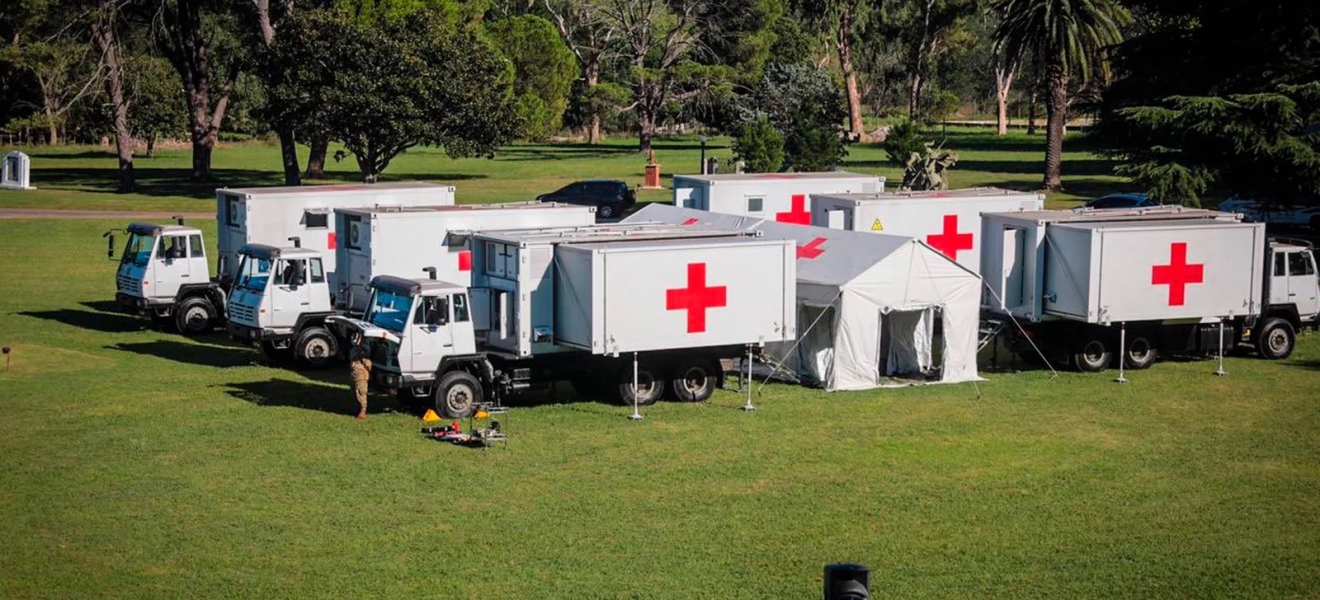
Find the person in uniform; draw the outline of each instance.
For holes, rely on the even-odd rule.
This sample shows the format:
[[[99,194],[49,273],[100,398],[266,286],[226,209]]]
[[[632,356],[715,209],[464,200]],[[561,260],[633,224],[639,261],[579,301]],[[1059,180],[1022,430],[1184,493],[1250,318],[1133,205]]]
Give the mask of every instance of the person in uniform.
[[[352,390],[355,398],[360,408],[356,418],[364,420],[367,416],[367,395],[372,363],[369,357],[369,350],[362,335],[357,333],[353,338],[353,345],[351,350],[349,363],[352,379]]]

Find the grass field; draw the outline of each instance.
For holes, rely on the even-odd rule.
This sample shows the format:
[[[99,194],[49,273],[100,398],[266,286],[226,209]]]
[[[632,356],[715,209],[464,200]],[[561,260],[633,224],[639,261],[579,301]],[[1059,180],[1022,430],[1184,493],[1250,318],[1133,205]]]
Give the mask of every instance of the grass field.
[[[109,210],[214,211],[214,188],[278,184],[282,182],[277,144],[247,143],[220,146],[214,154],[214,184],[189,183],[190,150],[161,150],[155,159],[137,158],[134,165],[141,187],[140,194],[115,195],[117,162],[111,149],[89,147],[25,148],[32,158],[32,184],[39,189],[25,192],[0,191],[0,207]],[[640,185],[646,160],[636,152],[636,140],[621,139],[597,146],[579,144],[511,146],[502,150],[495,159],[450,159],[437,148],[415,148],[394,160],[382,180],[417,180],[456,184],[460,203],[527,200],[580,178],[619,178]],[[950,171],[951,187],[993,185],[1028,190],[1040,188],[1044,149],[1043,136],[1015,132],[1003,139],[981,129],[951,129],[946,146],[958,150],[961,162]],[[1051,198],[1052,205],[1062,206],[1077,200],[1128,188],[1112,174],[1113,162],[1082,150],[1084,140],[1071,137],[1064,165],[1066,192]],[[656,156],[664,175],[699,172],[700,146],[693,138],[657,141]],[[901,181],[901,170],[888,165],[884,152],[876,145],[853,146],[842,169],[886,175],[892,185]],[[327,169],[334,181],[359,181],[356,164],[351,157],[337,163],[330,159]],[[726,166],[732,160],[727,138],[719,138],[707,145],[708,156],[717,156]],[[669,191],[642,191],[640,200],[668,200]]]
[[[1285,362],[1230,357],[1225,378],[1214,378],[1212,362],[1175,360],[1129,375],[1130,385],[1111,384],[1112,374],[990,372],[980,384],[830,394],[772,383],[760,389],[755,414],[738,411],[743,398],[723,391],[707,404],[658,404],[633,423],[624,407],[567,399],[527,402],[508,416],[509,449],[473,450],[420,439],[420,420],[375,397],[372,419],[354,421],[345,371],[302,374],[267,367],[256,353],[216,335],[195,340],[143,328],[141,321],[105,311],[115,288],[101,233],[123,222],[0,220],[0,344],[13,348],[0,380],[0,598],[818,598],[823,564],[850,560],[871,566],[876,598],[1320,598],[1320,334],[1303,335],[1296,353]],[[211,206],[205,198],[128,198],[80,191],[72,184],[40,192],[62,207]],[[588,175],[576,158],[511,163],[547,184]],[[498,159],[469,188],[483,200],[502,199],[500,188],[474,185],[507,178]],[[217,153],[218,163],[247,155],[256,171],[259,149]],[[622,173],[638,160],[622,153],[602,163]],[[22,205],[28,195],[6,194],[0,205]]]

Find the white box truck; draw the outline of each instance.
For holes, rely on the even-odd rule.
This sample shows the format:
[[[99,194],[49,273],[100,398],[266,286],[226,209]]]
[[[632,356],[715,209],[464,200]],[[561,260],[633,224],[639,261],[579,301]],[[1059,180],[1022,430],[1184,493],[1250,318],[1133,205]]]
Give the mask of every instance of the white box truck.
[[[874,194],[812,194],[812,224],[819,227],[900,235],[919,239],[974,272],[980,273],[981,231],[981,212],[996,212],[1038,211],[1044,208],[1044,195],[1032,192],[1020,192],[987,187],[952,190],[899,192]]]
[[[471,233],[479,231],[536,228],[574,227],[596,224],[595,207],[557,203],[529,202],[479,205],[425,207],[388,207],[339,209],[335,210],[335,230],[340,241],[333,255],[339,282],[336,290],[336,305],[354,313],[360,313],[366,306],[368,285],[373,277],[380,274],[416,274],[429,265],[437,268],[437,279],[463,285],[470,284],[472,259],[468,241]]]
[[[434,206],[455,204],[455,190],[454,186],[419,182],[280,187],[236,188],[217,189],[218,277],[225,286],[237,272],[238,262],[237,252],[243,245],[256,243],[274,246],[286,246],[290,237],[300,237],[303,248],[332,254],[339,242],[334,228],[333,211],[338,208],[356,208],[378,206]],[[325,266],[332,289],[337,289],[334,261],[326,261]]]
[[[312,368],[325,367],[343,356],[344,342],[325,326],[327,316],[362,313],[368,300],[365,285],[355,294],[342,282],[337,294],[330,282],[328,264],[339,260],[346,282],[381,274],[413,274],[431,265],[449,281],[464,285],[470,283],[471,258],[467,240],[475,230],[582,225],[595,223],[594,208],[550,203],[523,203],[508,205],[416,207],[380,207],[368,209],[337,209],[338,248],[332,254],[301,247],[279,247],[251,243],[239,249],[240,263],[229,301],[228,332],[237,342],[256,343],[271,360]]]
[[[816,173],[768,173],[744,174],[676,175],[673,179],[674,190],[672,203],[676,206],[726,214],[741,215],[803,225],[811,225],[811,194],[875,193],[884,192],[885,178],[881,176],[842,172],[820,172]]]
[[[375,340],[373,381],[407,396],[432,400],[437,411],[450,418],[468,415],[475,405],[553,381],[568,380],[580,391],[614,389],[624,403],[651,404],[668,391],[677,400],[705,401],[722,381],[721,359],[745,356],[749,346],[795,340],[795,246],[792,241],[762,239],[748,232],[699,230],[651,224],[537,231],[477,233],[473,239],[475,269],[471,288],[437,280],[378,276],[372,280],[372,300],[362,321],[338,316],[331,320]]]
[[[1116,355],[1128,369],[1147,369],[1162,352],[1211,353],[1252,342],[1264,358],[1280,359],[1290,355],[1299,329],[1315,326],[1320,309],[1320,289],[1313,253],[1306,245],[1267,240],[1263,225],[1243,223],[1236,214],[1209,211],[1164,211],[1148,210],[1079,212],[1065,211],[983,215],[985,247],[982,273],[987,285],[986,304],[990,314],[1017,319],[1031,341],[1049,356],[1063,359],[1084,372],[1108,368]],[[1022,339],[1011,339],[1021,354],[1034,355]]]
[[[127,238],[116,273],[116,304],[127,312],[148,316],[157,325],[171,324],[186,335],[196,335],[210,330],[220,318],[225,305],[225,291],[210,275],[203,235],[200,229],[186,225],[180,218],[176,224],[130,223],[124,231]],[[103,235],[109,239],[109,257],[114,260],[115,232],[110,230]]]

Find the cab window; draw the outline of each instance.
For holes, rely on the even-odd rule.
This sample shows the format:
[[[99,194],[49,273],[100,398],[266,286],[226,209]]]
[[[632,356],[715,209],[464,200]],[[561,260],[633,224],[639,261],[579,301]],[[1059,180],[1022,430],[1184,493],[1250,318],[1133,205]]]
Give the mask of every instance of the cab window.
[[[187,256],[187,236],[165,236],[160,239],[160,248],[157,256],[158,260],[167,261],[171,261],[175,259],[181,259]]]
[[[322,260],[318,258],[314,258],[309,261],[310,282],[315,283],[323,283],[325,280]]]
[[[419,305],[414,315],[414,324],[423,325],[444,325],[448,323],[449,309],[449,305],[448,298],[442,297],[424,297]]]
[[[189,239],[190,252],[191,252],[190,256],[194,258],[201,258],[205,257],[203,244],[201,235],[192,235]]]
[[[1274,276],[1279,277],[1287,276],[1286,264],[1287,266],[1287,258],[1282,252],[1274,255]]]
[[[469,314],[467,296],[463,294],[458,294],[453,297],[454,322],[460,323],[469,321]]]
[[[1315,270],[1312,261],[1308,253],[1304,252],[1293,252],[1288,254],[1288,268],[1290,276],[1315,275]]]

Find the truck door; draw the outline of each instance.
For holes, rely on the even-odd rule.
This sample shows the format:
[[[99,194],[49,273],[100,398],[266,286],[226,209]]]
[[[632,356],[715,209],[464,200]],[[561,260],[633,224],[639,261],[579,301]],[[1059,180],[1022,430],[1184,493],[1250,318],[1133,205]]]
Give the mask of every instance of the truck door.
[[[150,295],[157,298],[172,298],[176,296],[181,286],[191,282],[192,276],[187,251],[187,235],[164,235],[159,238],[153,260],[153,267],[154,280],[152,284],[155,289]],[[198,282],[205,282],[207,273],[203,271],[199,276]]]
[[[280,260],[271,275],[272,280],[275,285],[271,287],[270,303],[272,314],[270,326],[278,328],[290,328],[295,326],[300,315],[310,309],[311,299],[306,260]]]
[[[447,355],[456,354],[451,327],[451,296],[426,296],[417,298],[417,306],[414,311],[412,342],[410,346],[410,365],[407,370],[413,372],[427,372],[437,369],[441,358]],[[463,317],[469,317],[465,309]]]
[[[1024,252],[1025,237],[1023,229],[1010,227],[1003,230],[1001,271],[1002,275],[1002,298],[1005,309],[1012,309],[1022,304],[1024,299],[1023,288],[1024,281],[1022,264]]]
[[[1308,251],[1300,250],[1287,253],[1288,271],[1287,275],[1288,297],[1289,302],[1294,304],[1303,320],[1320,312],[1320,295],[1316,289],[1320,283],[1317,278],[1313,255]]]

